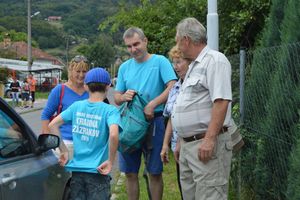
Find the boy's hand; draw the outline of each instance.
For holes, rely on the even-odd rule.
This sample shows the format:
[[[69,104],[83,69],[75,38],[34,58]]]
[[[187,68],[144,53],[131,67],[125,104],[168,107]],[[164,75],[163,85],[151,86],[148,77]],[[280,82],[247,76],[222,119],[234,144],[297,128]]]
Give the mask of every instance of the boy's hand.
[[[61,166],[65,166],[68,161],[68,152],[62,152],[60,155],[58,162]]]
[[[105,175],[109,174],[111,172],[112,168],[112,164],[111,162],[107,160],[108,161],[103,162],[97,169],[98,170],[100,174]]]

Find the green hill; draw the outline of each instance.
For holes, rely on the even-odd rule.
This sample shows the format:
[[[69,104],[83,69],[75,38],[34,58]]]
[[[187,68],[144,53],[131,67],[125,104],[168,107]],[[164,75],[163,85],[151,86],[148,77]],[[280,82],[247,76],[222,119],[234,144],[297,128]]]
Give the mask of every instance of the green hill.
[[[98,26],[108,16],[110,16],[117,12],[118,5],[118,1],[104,0],[31,0],[31,10],[33,14],[39,10],[40,14],[32,18],[32,37],[33,43],[40,47],[42,49],[49,49],[56,48],[65,49],[68,40],[72,44],[78,44],[83,39],[91,42],[99,35]],[[0,7],[5,9],[0,9],[0,31],[2,38],[0,35],[0,42],[2,39],[4,33],[14,30],[18,33],[27,33],[27,1],[11,0],[10,1],[4,0],[0,0]],[[62,20],[55,22],[48,22],[47,19],[50,16],[60,16]],[[21,39],[12,38],[12,40],[19,40]]]

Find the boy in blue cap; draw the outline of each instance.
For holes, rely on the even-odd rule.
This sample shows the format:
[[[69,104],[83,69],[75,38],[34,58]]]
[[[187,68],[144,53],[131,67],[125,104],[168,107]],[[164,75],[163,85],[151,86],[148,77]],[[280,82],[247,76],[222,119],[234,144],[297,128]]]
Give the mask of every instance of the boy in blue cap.
[[[49,125],[51,132],[60,136],[59,126],[66,122],[72,122],[72,131],[74,147],[74,156],[72,160],[68,161],[68,151],[62,139],[59,147],[61,152],[59,159],[59,163],[63,166],[65,166],[68,171],[72,171],[72,177],[70,187],[71,190],[70,199],[85,199],[92,200],[101,199],[105,200],[110,198],[110,178],[109,173],[111,172],[118,145],[118,136],[120,124],[120,114],[116,107],[102,102],[106,97],[111,83],[109,75],[107,71],[101,68],[95,68],[87,72],[85,79],[85,88],[89,93],[89,98],[86,100],[75,102],[52,121]]]

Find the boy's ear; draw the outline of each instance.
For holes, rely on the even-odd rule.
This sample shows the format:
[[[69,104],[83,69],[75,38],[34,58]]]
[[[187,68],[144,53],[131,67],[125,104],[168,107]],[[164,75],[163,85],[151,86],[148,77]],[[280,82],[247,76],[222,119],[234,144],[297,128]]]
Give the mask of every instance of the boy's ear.
[[[106,86],[106,91],[108,91],[111,86],[111,84],[107,85]]]
[[[88,84],[84,84],[84,89],[87,91],[89,91],[89,89],[87,85]]]

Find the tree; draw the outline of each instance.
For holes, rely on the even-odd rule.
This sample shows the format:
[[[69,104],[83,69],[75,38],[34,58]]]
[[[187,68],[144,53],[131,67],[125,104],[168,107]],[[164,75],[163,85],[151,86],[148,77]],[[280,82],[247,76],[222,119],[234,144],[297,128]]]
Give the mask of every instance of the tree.
[[[253,185],[258,199],[298,199],[296,196],[299,180],[295,181],[298,177],[296,173],[295,166],[297,159],[289,159],[293,162],[291,170],[292,174],[288,175],[290,166],[288,157],[289,158],[296,142],[296,139],[299,134],[299,104],[300,100],[299,89],[300,89],[299,82],[300,76],[299,46],[290,43],[299,41],[300,35],[295,29],[298,25],[300,19],[299,8],[299,2],[296,0],[287,1],[273,0],[270,14],[260,42],[261,47],[277,46],[260,51],[254,55],[251,76],[248,84],[246,87],[246,93],[249,99],[246,109],[247,120],[246,127],[256,137],[252,142],[257,144],[256,155],[255,178],[245,184]],[[245,166],[252,166],[253,158],[247,158],[243,155]],[[290,157],[294,158],[298,154],[296,149],[295,154]],[[253,133],[253,128],[257,131]]]
[[[150,42],[149,45],[149,51],[162,54],[166,54],[175,43],[175,28],[178,22],[183,18],[191,16],[195,17],[206,26],[207,0],[181,0],[177,1],[167,0],[158,0],[153,2],[149,0],[143,0],[139,6],[133,6],[125,4],[120,4],[120,9],[118,13],[113,16],[109,17],[99,25],[100,30],[109,30],[111,34],[123,31],[130,26],[137,26],[143,29]],[[221,0],[218,6],[220,17],[220,49],[227,54],[237,53],[241,45],[248,47],[254,46],[255,38],[262,28],[266,16],[261,13],[267,13],[269,6],[269,0],[244,1],[238,0],[231,1]]]
[[[113,44],[112,40],[109,36],[105,35],[100,35],[96,41],[92,44],[86,45],[81,46],[77,51],[86,56],[92,67],[102,67],[109,68],[113,63],[115,59],[115,49],[113,48]]]

